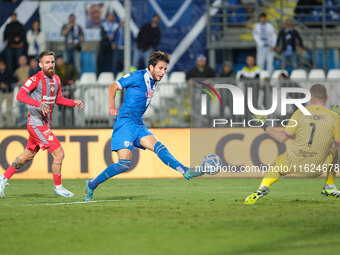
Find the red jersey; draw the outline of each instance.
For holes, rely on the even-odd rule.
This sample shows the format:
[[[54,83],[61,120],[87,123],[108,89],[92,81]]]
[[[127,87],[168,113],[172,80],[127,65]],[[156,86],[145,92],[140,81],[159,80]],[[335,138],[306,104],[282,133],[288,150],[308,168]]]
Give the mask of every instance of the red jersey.
[[[22,86],[17,96],[17,100],[24,102],[28,105],[28,125],[35,126],[42,126],[46,125],[51,128],[52,115],[55,104],[67,106],[74,106],[74,100],[69,99],[62,97],[61,86],[61,82],[59,77],[54,74],[51,79],[42,72],[44,71],[40,71],[35,75],[30,77]],[[45,117],[39,107],[42,102],[50,106],[50,111]]]

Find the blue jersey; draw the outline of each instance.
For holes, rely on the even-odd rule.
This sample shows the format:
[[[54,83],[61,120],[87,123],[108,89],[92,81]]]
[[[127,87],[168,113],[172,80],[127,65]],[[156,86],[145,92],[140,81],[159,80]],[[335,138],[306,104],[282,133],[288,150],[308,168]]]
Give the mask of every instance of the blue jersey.
[[[143,115],[150,103],[157,85],[157,82],[154,81],[151,75],[148,70],[144,69],[126,74],[120,79],[116,82],[120,89],[126,88],[124,99],[123,103],[119,111],[117,118],[126,117],[134,120],[138,123],[143,123]]]

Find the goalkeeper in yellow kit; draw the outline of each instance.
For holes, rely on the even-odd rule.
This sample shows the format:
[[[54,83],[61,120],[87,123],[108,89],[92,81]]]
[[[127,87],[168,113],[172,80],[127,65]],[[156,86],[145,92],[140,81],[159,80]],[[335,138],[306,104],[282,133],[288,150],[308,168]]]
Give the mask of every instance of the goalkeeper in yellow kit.
[[[292,115],[291,120],[287,127],[283,130],[279,131],[271,127],[264,128],[267,133],[276,140],[283,143],[292,137],[293,141],[293,145],[289,147],[285,153],[278,156],[274,165],[265,175],[258,190],[247,197],[244,204],[254,204],[262,197],[268,194],[270,186],[274,183],[282,176],[287,174],[294,173],[309,177],[320,176],[323,172],[327,172],[326,182],[321,192],[321,195],[339,197],[340,193],[337,189],[334,183],[336,172],[339,171],[338,156],[338,150],[340,150],[340,108],[334,105],[331,111],[325,107],[328,97],[326,87],[320,84],[316,84],[310,88],[311,96],[311,105],[305,108],[313,115],[304,115],[299,109]]]

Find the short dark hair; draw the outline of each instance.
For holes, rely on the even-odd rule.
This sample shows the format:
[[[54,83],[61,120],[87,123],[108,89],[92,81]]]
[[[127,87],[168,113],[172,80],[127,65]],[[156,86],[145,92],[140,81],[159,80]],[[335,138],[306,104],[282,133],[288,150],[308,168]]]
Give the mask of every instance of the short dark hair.
[[[289,77],[283,72],[281,72],[279,76],[279,77],[282,76],[284,77],[282,78],[286,78],[285,79]]]
[[[155,51],[150,57],[148,62],[148,66],[153,65],[151,66],[156,66],[158,62],[162,61],[168,64],[169,64],[170,60],[170,55],[161,51]]]
[[[262,13],[258,16],[261,17],[265,17],[266,18],[267,17],[266,13]]]
[[[45,56],[53,56],[54,58],[55,54],[53,51],[45,50],[46,51],[42,51],[39,55],[39,62],[41,62],[41,59]]]
[[[327,99],[327,91],[326,87],[322,84],[316,84],[312,86],[310,90],[312,96],[317,99],[324,101],[328,100]]]

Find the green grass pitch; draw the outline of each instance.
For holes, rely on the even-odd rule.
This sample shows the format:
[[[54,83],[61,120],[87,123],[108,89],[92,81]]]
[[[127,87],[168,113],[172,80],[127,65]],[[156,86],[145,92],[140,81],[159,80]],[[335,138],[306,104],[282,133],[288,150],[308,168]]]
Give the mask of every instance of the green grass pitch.
[[[95,199],[100,201],[93,203],[75,203],[82,201],[84,180],[63,180],[64,186],[77,194],[71,199],[55,198],[52,189],[53,180],[11,180],[10,185],[6,187],[6,198],[0,200],[0,255],[15,254],[58,254],[149,254],[290,254],[338,254],[340,250],[340,199],[319,195],[325,179],[303,179],[285,178],[273,185],[268,196],[259,201],[255,206],[247,206],[243,204],[244,198],[258,187],[260,179],[197,179],[190,181],[182,179],[111,180],[101,185],[95,192]]]

